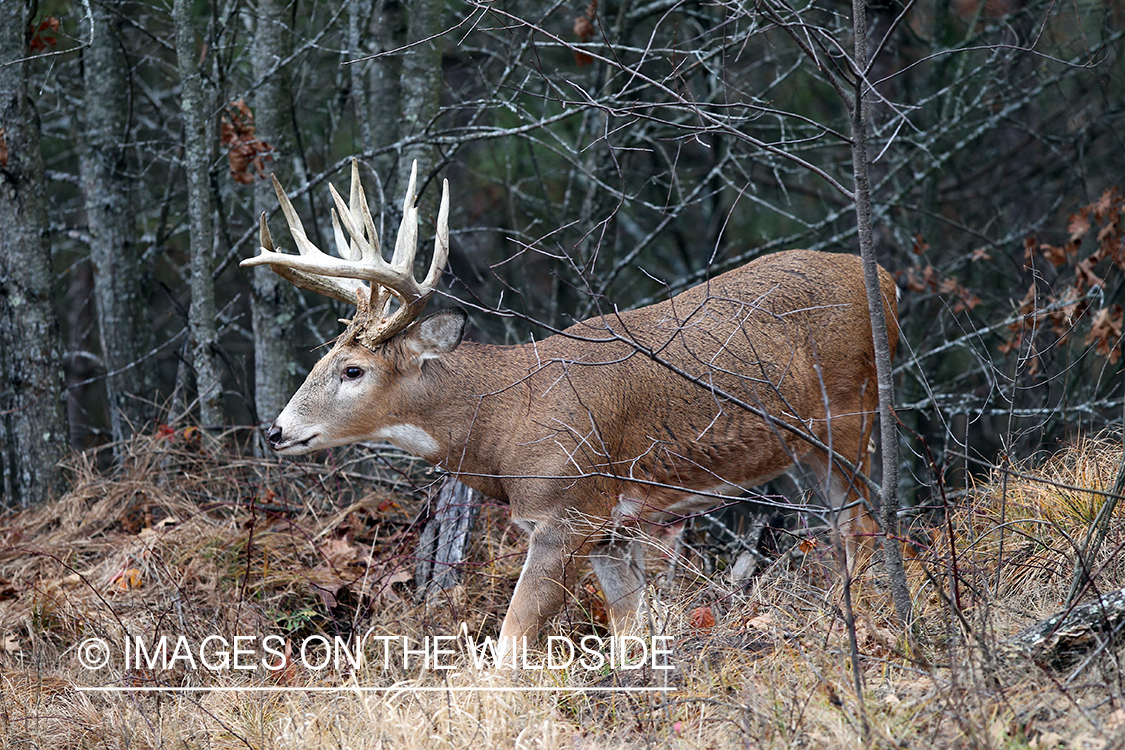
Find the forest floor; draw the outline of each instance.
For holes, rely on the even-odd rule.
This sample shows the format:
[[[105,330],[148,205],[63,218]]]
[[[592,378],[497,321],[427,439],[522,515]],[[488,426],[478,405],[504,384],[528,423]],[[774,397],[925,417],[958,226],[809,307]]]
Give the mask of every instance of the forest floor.
[[[231,450],[232,438],[214,439],[189,428],[134,439],[113,471],[99,471],[91,453],[71,458],[71,491],[52,505],[0,516],[0,749],[47,748],[688,748],[763,747],[1110,748],[1125,745],[1125,689],[1119,640],[1095,636],[1067,651],[1025,653],[1010,646],[1012,635],[1063,609],[1075,574],[1075,548],[1084,544],[1122,463],[1120,438],[1084,439],[964,490],[948,515],[936,510],[915,516],[907,565],[917,613],[916,639],[902,638],[877,563],[853,582],[854,646],[829,537],[804,536],[743,581],[691,535],[652,542],[645,622],[635,638],[611,653],[606,637],[604,608],[593,576],[581,578],[574,601],[548,624],[547,636],[512,669],[479,668],[468,647],[495,635],[522,563],[525,540],[500,507],[483,508],[461,585],[421,602],[415,593],[413,558],[431,470],[402,456],[340,453],[336,463],[247,458]],[[1094,579],[1081,601],[1125,587],[1125,512],[1118,507],[1090,564]],[[365,643],[358,664],[320,646]]]

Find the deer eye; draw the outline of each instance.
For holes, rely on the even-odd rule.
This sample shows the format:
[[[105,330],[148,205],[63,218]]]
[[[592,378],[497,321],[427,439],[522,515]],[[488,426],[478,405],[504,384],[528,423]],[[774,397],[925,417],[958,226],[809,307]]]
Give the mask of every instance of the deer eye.
[[[343,371],[343,379],[348,380],[356,380],[363,376],[364,371],[361,367],[355,366],[348,366]]]

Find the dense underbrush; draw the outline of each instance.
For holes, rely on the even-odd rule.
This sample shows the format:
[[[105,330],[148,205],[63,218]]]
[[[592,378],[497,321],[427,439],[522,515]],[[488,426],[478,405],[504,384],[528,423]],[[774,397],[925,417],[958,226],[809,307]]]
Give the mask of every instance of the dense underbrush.
[[[1074,603],[1089,602],[1125,586],[1125,516],[1108,501],[1123,460],[1120,439],[1088,439],[979,480],[952,509],[917,516],[907,563],[919,619],[911,639],[896,624],[877,561],[853,583],[854,620],[846,617],[829,537],[801,537],[746,579],[694,542],[693,529],[651,541],[645,624],[611,667],[604,612],[595,579],[587,574],[536,650],[512,671],[480,668],[467,648],[495,635],[521,566],[524,540],[499,506],[485,506],[458,586],[421,600],[414,584],[415,554],[430,488],[440,478],[422,463],[387,451],[338,453],[332,462],[299,462],[252,458],[229,448],[233,438],[213,439],[191,429],[135,438],[112,471],[98,471],[90,454],[71,458],[72,490],[52,505],[6,514],[0,527],[0,748],[716,747],[1116,747],[1125,739],[1125,703],[1118,641],[1098,629],[1064,656],[1011,648],[1013,635]],[[336,642],[364,646],[334,662]],[[566,644],[583,644],[591,648],[566,662]],[[862,685],[857,692],[852,660],[857,658]]]

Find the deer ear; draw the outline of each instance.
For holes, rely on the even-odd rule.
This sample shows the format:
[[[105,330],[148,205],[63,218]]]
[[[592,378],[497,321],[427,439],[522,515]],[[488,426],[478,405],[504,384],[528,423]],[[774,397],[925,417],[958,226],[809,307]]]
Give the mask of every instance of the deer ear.
[[[459,345],[464,335],[468,315],[462,308],[452,308],[438,312],[423,319],[409,329],[406,334],[406,342],[410,349],[418,353],[420,360],[435,358],[452,351]]]

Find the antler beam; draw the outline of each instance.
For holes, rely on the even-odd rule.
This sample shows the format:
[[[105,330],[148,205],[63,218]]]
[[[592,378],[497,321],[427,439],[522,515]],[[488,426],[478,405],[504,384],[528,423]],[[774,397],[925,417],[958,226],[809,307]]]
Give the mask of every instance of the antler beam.
[[[357,159],[353,159],[351,189],[348,203],[329,185],[335,206],[331,214],[338,258],[323,252],[308,239],[300,219],[276,178],[272,181],[299,254],[284,253],[275,249],[263,213],[260,226],[260,254],[241,261],[240,266],[267,265],[295,285],[356,306],[364,326],[361,343],[371,346],[392,336],[405,328],[419,316],[435,290],[446,267],[449,253],[448,224],[449,202],[448,181],[444,180],[438,215],[433,257],[426,278],[420,284],[414,276],[413,268],[417,250],[418,214],[415,195],[417,162],[413,163],[408,188],[403,204],[403,216],[390,263],[382,257],[379,240],[360,179]],[[390,313],[392,298],[399,302],[398,309]]]

